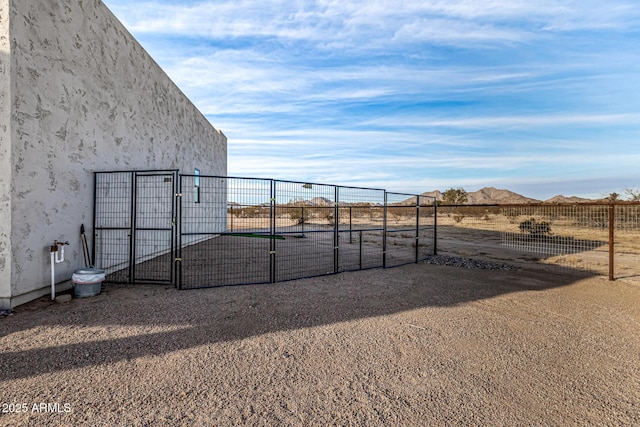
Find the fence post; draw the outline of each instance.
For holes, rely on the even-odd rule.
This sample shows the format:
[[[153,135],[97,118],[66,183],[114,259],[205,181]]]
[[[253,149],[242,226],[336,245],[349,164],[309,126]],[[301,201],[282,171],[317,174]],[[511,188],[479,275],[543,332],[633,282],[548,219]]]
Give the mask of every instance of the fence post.
[[[137,179],[137,173],[133,171],[131,173],[131,204],[130,221],[129,242],[130,240],[129,249],[129,283],[134,283],[135,271],[135,266],[136,240],[135,236],[136,226],[136,201]]]
[[[362,248],[363,250],[362,243],[362,230],[360,230],[359,233],[359,269],[362,270]]]
[[[415,247],[415,262],[418,263],[419,259],[419,242],[420,236],[419,232],[420,228],[420,220],[419,222],[420,215],[420,195],[416,195],[416,224]]]
[[[614,247],[615,235],[614,231],[615,225],[615,204],[610,202],[609,209],[609,280],[612,281],[614,280]]]
[[[383,220],[383,268],[386,268],[386,262],[387,242],[387,208],[388,198],[387,193],[385,190],[384,197]]]
[[[335,199],[334,208],[334,273],[337,273],[339,270],[339,187],[335,186],[334,190],[335,192],[334,201]]]
[[[276,253],[275,232],[276,221],[275,217],[276,213],[276,183],[274,180],[270,180],[270,238],[270,250],[269,254],[270,260],[270,282],[275,284],[276,280],[276,261],[275,257]]]
[[[172,252],[174,257],[172,279],[176,288],[180,289],[182,288],[181,277],[181,267],[182,263],[181,250],[181,234],[182,230],[181,199],[182,178],[177,169],[174,173],[174,182],[173,191],[174,195],[173,204],[173,244],[175,245]]]
[[[438,202],[435,198],[433,203],[434,209],[434,229],[433,238],[434,242],[433,247],[433,255],[437,255],[437,210]]]

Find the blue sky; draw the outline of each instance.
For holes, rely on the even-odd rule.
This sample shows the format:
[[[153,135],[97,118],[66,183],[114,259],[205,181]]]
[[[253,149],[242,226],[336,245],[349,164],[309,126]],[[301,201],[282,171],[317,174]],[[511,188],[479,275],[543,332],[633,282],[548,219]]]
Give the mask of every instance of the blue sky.
[[[208,119],[228,136],[228,175],[262,177],[384,188],[390,191],[417,192],[462,187],[471,192],[485,186],[504,188],[544,200],[557,194],[597,197],[640,185],[640,2],[636,0],[579,1],[483,0],[442,1],[420,0],[317,1],[193,0],[150,1],[104,0],[107,5]]]

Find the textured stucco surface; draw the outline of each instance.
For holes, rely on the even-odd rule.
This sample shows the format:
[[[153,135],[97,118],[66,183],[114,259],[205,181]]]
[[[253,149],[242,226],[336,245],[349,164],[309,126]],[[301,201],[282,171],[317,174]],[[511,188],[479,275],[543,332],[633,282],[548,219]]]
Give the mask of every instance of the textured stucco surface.
[[[195,166],[207,174],[226,175],[226,137],[210,124],[99,0],[8,0],[11,7],[10,31],[12,79],[12,171],[11,290],[12,297],[46,286],[50,282],[49,247],[55,239],[69,241],[65,262],[56,266],[56,281],[68,280],[75,269],[83,265],[79,231],[82,222],[92,237],[93,172],[102,170],[179,169],[190,174]]]
[[[10,106],[11,102],[10,85],[11,79],[9,29],[9,0],[0,0],[0,299],[10,297],[11,293],[11,195],[11,119]],[[0,301],[0,308],[8,308],[3,306],[2,301]]]

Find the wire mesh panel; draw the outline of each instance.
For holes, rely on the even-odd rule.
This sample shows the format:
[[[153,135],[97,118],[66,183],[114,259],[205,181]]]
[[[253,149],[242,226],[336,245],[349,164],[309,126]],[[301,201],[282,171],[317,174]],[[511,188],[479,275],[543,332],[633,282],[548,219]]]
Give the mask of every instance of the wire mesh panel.
[[[556,206],[525,206],[503,207],[502,214],[509,221],[503,221],[501,236],[501,243],[504,247],[516,250],[520,252],[533,254],[537,257],[556,264],[565,265],[575,268],[606,271],[608,263],[608,232],[609,214],[607,206],[580,205]]]
[[[435,198],[426,196],[417,196],[417,200],[419,208],[418,219],[418,238],[417,242],[418,248],[418,261],[423,260],[430,256],[435,254],[437,250],[436,237],[436,211]]]
[[[385,238],[385,267],[391,267],[416,262],[426,257],[425,253],[429,252],[429,255],[433,253],[433,221],[424,224],[420,223],[423,217],[420,213],[421,207],[419,197],[411,194],[393,193],[387,192]]]
[[[272,180],[207,176],[195,176],[181,175],[180,204],[181,221],[179,254],[180,282],[181,289],[271,282],[271,226],[272,209],[271,202]]]
[[[613,223],[614,227],[614,264],[616,277],[624,278],[627,277],[636,277],[640,276],[640,204],[624,203],[615,206]]]
[[[439,249],[447,253],[461,256],[485,258],[523,262],[540,261],[568,266],[572,268],[606,271],[608,263],[608,229],[609,215],[607,206],[583,204],[571,205],[531,205],[493,205],[443,206],[438,208],[438,223]]]
[[[173,264],[173,251],[175,247],[175,196],[177,171],[129,171],[125,172],[95,172],[94,207],[94,265],[105,270],[107,281],[130,283],[138,282],[167,283],[174,283]]]
[[[417,261],[433,251],[433,217],[422,208],[417,196],[386,193],[380,189],[347,187],[301,182],[199,175],[180,175],[172,171],[96,173],[96,246],[99,259],[108,270],[111,281],[177,283],[180,288],[192,288],[274,282],[362,269],[398,265]],[[385,248],[386,244],[392,245],[386,256],[389,263],[385,266]],[[389,197],[392,205],[385,205]],[[413,198],[408,204],[402,201]]]
[[[280,281],[329,274],[337,272],[336,262],[338,212],[336,202],[337,190],[335,186],[300,182],[274,181],[274,240],[274,281]]]
[[[384,190],[349,187],[338,187],[338,271],[346,271],[382,267],[383,263]]]
[[[156,173],[134,173],[135,186],[133,239],[134,247],[133,280],[137,282],[174,283],[174,227],[176,219],[175,207],[176,179],[176,174]]]
[[[94,220],[93,263],[104,270],[109,280],[115,282],[129,282],[130,278],[132,210],[133,190],[133,172],[114,172],[112,173],[96,173],[94,185]]]

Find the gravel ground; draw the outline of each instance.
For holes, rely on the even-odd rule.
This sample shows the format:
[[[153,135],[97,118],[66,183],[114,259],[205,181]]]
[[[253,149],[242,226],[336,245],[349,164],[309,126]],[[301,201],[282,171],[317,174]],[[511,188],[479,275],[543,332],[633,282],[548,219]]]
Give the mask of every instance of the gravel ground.
[[[0,425],[104,426],[319,425],[491,425],[495,426],[640,425],[640,285],[622,280],[612,282],[559,268],[471,269],[422,263],[386,270],[377,269],[274,284],[180,291],[164,286],[105,286],[102,295],[57,305],[44,299],[17,308],[12,316],[0,317]]]

